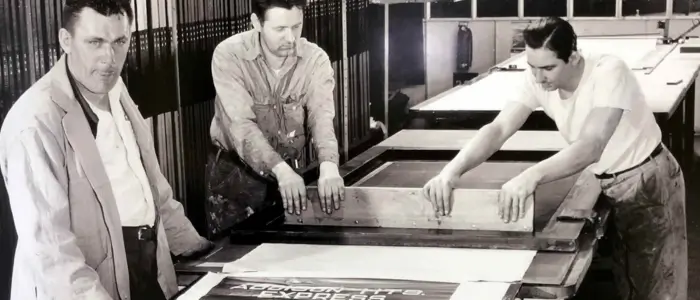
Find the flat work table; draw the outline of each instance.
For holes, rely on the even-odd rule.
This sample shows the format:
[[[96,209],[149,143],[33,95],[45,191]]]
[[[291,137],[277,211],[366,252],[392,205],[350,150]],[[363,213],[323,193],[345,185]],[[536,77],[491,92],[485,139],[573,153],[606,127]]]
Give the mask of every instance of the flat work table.
[[[684,44],[656,45],[656,38],[579,38],[580,47],[584,52],[588,50],[616,55],[626,61],[627,65],[633,70],[654,113],[663,135],[663,141],[686,171],[693,165],[694,106],[695,98],[695,81],[700,70],[700,53],[682,53],[681,48],[689,45],[700,44],[700,39],[695,38],[684,40]],[[507,102],[517,96],[511,86],[529,72],[526,60],[525,53],[521,53],[493,67],[491,72],[485,73],[463,85],[457,86],[435,96],[415,106],[410,109],[414,124],[412,128],[441,129],[457,128],[462,129],[477,129],[493,120]],[[531,115],[524,125],[522,129],[547,130],[556,130],[556,125],[540,108]]]
[[[380,143],[376,146],[394,149],[405,149],[448,150],[460,150],[467,142],[475,137],[477,130],[456,130],[434,129],[429,130],[423,129],[407,129],[398,132]],[[551,154],[559,151],[568,146],[566,142],[559,132],[555,131],[520,130],[515,132],[513,136],[504,143],[500,150],[502,152],[507,151],[528,153],[537,152],[543,152],[547,154]]]
[[[365,228],[361,227],[317,226],[310,224],[294,225],[296,216],[282,215],[281,219],[278,212],[271,212],[269,216],[262,214],[251,217],[250,223],[232,229],[230,238],[221,241],[213,253],[200,260],[176,264],[180,286],[187,286],[207,272],[220,272],[225,264],[240,259],[264,243],[347,245],[363,245],[393,247],[436,247],[485,249],[492,252],[501,249],[524,249],[537,250],[524,275],[517,295],[521,298],[546,299],[564,299],[573,296],[583,280],[593,259],[598,240],[605,228],[609,211],[603,201],[599,201],[600,189],[596,179],[585,172],[576,180],[568,181],[568,186],[548,190],[550,195],[537,198],[533,215],[535,229],[531,232],[490,232],[411,228]],[[467,131],[431,131],[428,136],[424,130],[404,130],[359,155],[342,166],[340,170],[349,189],[367,186],[418,185],[437,172],[445,162],[441,157],[452,157],[470,137]],[[512,174],[528,164],[528,156],[536,161],[554,153],[564,145],[553,141],[552,136],[555,132],[519,132],[497,155],[497,159],[486,164],[471,176],[480,177],[484,176],[497,183],[504,179],[496,170],[507,171]],[[582,209],[594,210],[598,215],[595,221],[558,219],[564,209]],[[529,142],[522,144],[515,143],[517,139],[526,137]],[[549,143],[537,143],[531,141],[540,139]],[[470,184],[465,176],[465,184]],[[311,195],[310,202],[315,203]]]

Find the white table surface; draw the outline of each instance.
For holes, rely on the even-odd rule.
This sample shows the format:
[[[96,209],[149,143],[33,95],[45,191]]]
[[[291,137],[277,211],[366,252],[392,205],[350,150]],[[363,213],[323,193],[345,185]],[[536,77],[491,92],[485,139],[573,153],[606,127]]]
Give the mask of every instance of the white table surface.
[[[514,64],[526,71],[497,71],[470,85],[464,85],[456,87],[438,95],[433,99],[413,108],[422,111],[500,111],[509,100],[518,95],[509,85],[529,72],[524,53],[499,65],[506,66]],[[657,113],[672,113],[677,107],[690,85],[694,82],[700,68],[700,54],[688,53],[680,53],[680,46],[673,49],[655,68],[650,74],[648,70],[634,70],[638,80],[643,88],[646,99],[653,111]],[[654,39],[618,39],[604,38],[602,39],[583,39],[579,41],[581,50],[594,49],[599,52],[607,52],[623,58],[631,68],[652,67],[662,57],[648,54],[657,46]],[[668,45],[659,45],[663,54],[667,53]],[[681,84],[673,85],[666,83],[681,80]]]

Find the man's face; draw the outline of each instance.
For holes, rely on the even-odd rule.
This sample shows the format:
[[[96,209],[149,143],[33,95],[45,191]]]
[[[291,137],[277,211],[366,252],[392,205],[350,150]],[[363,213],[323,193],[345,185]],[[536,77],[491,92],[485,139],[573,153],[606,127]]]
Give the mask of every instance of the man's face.
[[[264,20],[260,19],[253,22],[254,26],[260,31],[262,39],[266,46],[273,55],[280,57],[288,56],[294,53],[295,48],[295,44],[301,36],[303,21],[303,11],[297,7],[292,7],[292,9],[288,9],[277,7],[273,7],[267,10]]]
[[[526,55],[528,63],[535,78],[537,83],[541,85],[543,89],[550,91],[554,91],[560,88],[565,87],[573,71],[573,61],[571,57],[568,63],[558,58],[555,52],[545,47],[537,49],[526,47]]]
[[[106,94],[114,87],[120,75],[128,51],[131,34],[129,21],[125,14],[106,16],[102,15],[90,8],[84,8],[74,24],[72,33],[65,29],[61,29],[59,36],[62,48],[68,55],[69,68],[76,80],[92,93],[101,94]]]

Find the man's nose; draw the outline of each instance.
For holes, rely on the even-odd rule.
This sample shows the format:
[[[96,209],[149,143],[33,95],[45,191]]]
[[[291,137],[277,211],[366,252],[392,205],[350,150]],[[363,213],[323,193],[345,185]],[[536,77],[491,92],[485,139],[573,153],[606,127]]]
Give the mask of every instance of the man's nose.
[[[102,62],[106,64],[110,64],[114,63],[115,59],[115,51],[113,45],[106,43],[105,42],[102,51],[103,53],[102,58]]]
[[[545,81],[545,76],[544,76],[542,71],[538,69],[534,71],[535,75],[535,78],[537,83],[544,83]]]
[[[284,41],[289,43],[293,43],[294,41],[294,35],[291,29],[286,29],[285,32],[284,37]]]

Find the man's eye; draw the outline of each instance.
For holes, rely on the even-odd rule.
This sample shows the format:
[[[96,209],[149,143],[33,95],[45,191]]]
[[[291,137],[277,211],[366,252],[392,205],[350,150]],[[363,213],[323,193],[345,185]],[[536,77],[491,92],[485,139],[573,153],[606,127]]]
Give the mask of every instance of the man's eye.
[[[90,43],[89,44],[94,46],[99,45],[100,42],[96,40],[92,40],[88,42]]]

